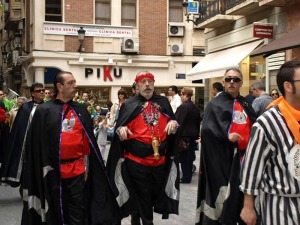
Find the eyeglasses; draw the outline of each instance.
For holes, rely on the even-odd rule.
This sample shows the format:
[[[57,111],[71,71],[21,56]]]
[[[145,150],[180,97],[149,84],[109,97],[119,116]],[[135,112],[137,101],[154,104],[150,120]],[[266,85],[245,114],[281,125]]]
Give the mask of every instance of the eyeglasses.
[[[37,89],[39,90],[35,90],[32,92],[38,93],[45,92],[45,89]]]
[[[45,92],[45,94],[50,94],[50,92]]]
[[[3,96],[5,94],[0,94],[0,96]]]
[[[271,93],[271,96],[280,95],[277,93]]]
[[[243,81],[238,77],[227,77],[223,79],[226,80],[224,81],[228,83],[231,82],[233,79],[233,82],[237,83],[241,81]]]
[[[291,80],[291,82],[299,82],[300,80]]]

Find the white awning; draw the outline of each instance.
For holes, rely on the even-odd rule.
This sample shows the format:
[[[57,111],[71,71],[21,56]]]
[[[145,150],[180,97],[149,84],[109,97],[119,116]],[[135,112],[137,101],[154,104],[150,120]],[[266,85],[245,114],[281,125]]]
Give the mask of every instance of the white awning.
[[[221,51],[212,53],[207,55],[198,63],[187,73],[187,78],[192,81],[202,79],[218,77],[222,77],[224,74],[226,69],[233,67],[238,67],[240,62],[252,52],[258,45],[262,43],[262,40],[257,41],[238,46]]]

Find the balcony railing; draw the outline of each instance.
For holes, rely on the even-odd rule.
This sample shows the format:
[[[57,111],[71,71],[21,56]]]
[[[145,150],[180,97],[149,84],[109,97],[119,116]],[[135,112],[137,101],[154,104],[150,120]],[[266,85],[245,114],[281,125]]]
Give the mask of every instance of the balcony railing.
[[[226,10],[230,9],[242,3],[243,2],[247,1],[245,0],[226,0]]]
[[[225,5],[225,0],[213,0],[211,1],[204,1],[200,2],[200,14],[198,20],[197,18],[197,22],[198,24],[203,22],[219,14],[223,14],[224,15],[226,10]]]

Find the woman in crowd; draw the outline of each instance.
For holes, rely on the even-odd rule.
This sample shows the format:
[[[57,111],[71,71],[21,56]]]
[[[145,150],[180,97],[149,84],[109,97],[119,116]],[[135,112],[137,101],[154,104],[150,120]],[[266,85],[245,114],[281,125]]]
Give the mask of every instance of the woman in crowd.
[[[279,93],[277,89],[273,89],[270,91],[270,95],[273,99],[274,100],[275,100],[279,98]]]

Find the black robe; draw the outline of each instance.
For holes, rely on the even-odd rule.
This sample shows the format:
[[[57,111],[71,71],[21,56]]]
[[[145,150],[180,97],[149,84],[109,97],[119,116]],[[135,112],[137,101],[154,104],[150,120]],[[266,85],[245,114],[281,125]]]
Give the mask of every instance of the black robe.
[[[1,181],[7,183],[13,187],[17,187],[20,185],[20,181],[22,173],[23,157],[23,145],[25,138],[26,133],[30,114],[34,105],[34,101],[29,101],[31,102],[24,103],[19,109],[13,124],[13,126],[9,135],[8,141],[8,145],[4,155],[4,161],[0,173]]]
[[[24,201],[22,224],[31,225],[40,225],[44,224],[51,225],[63,225],[62,217],[61,190],[60,163],[60,149],[61,127],[63,116],[63,108],[64,104],[61,100],[54,99],[43,104],[37,108],[27,135],[25,153],[23,179],[23,190],[25,198],[28,191],[28,201]],[[71,107],[78,117],[89,140],[90,144],[89,169],[88,178],[86,184],[86,196],[85,198],[89,225],[111,225],[118,224],[120,217],[119,208],[114,197],[105,169],[103,162],[93,131],[92,120],[85,106],[76,102],[71,101],[66,103]]]
[[[198,185],[196,225],[212,225],[237,223],[240,219],[239,217],[243,201],[243,194],[239,190],[239,186],[240,182],[239,177],[240,169],[240,156],[241,152],[237,150],[237,144],[233,143],[228,140],[228,134],[232,120],[234,98],[225,92],[222,92],[219,96],[209,102],[204,112],[201,133],[201,144],[200,167]],[[236,99],[243,107],[246,113],[252,122],[256,120],[255,112],[242,96],[238,96]]]
[[[109,176],[113,187],[114,192],[122,212],[123,218],[136,211],[136,207],[135,202],[139,199],[135,199],[134,188],[130,183],[130,178],[127,173],[126,168],[123,162],[124,160],[124,142],[120,142],[119,136],[115,134],[110,148],[107,167]],[[166,168],[168,172],[168,176],[166,178],[164,187],[160,194],[160,200],[154,207],[154,211],[161,214],[163,219],[167,219],[169,214],[178,214],[179,196],[179,181],[178,158],[176,143],[178,138],[177,135],[168,135],[167,139],[169,146],[165,155],[166,163]],[[122,105],[119,114],[118,120],[116,124],[116,129],[121,126],[125,126],[137,116],[141,111],[146,99],[140,95],[137,95],[126,100]],[[175,117],[167,98],[157,95],[153,95],[150,101],[158,103],[160,106],[160,112],[168,116],[171,120],[175,120]],[[166,189],[172,192],[176,198],[170,198],[166,193]]]

